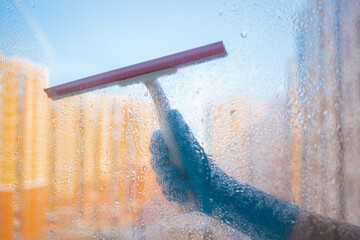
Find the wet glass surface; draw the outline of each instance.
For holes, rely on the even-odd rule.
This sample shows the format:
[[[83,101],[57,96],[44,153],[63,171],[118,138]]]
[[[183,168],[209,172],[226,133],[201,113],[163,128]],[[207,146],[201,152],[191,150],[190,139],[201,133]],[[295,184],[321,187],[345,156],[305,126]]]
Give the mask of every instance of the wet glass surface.
[[[112,1],[100,4],[65,1],[54,3],[43,1],[1,1],[0,8],[0,239],[235,239],[250,238],[228,224],[213,218],[200,211],[181,212],[177,202],[169,202],[162,192],[150,162],[149,144],[153,131],[159,128],[159,121],[151,95],[142,83],[123,87],[115,86],[55,101],[48,98],[42,89],[88,76],[222,40],[228,53],[226,57],[179,69],[176,73],[158,79],[166,94],[172,108],[178,109],[205,151],[224,172],[242,184],[248,184],[306,210],[360,226],[360,174],[360,111],[360,75],[358,67],[360,63],[360,4],[356,1],[252,1],[207,1],[180,1],[174,4],[163,1],[152,3],[119,3]]]

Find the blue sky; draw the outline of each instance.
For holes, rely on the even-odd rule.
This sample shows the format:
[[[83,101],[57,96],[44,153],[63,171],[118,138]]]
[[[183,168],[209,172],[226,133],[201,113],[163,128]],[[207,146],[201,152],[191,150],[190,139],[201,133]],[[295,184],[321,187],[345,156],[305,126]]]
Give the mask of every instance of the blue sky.
[[[120,67],[169,54],[221,40],[214,30],[214,5],[207,1],[155,1],[114,1],[71,1],[67,0],[57,1],[37,0],[39,1],[25,2],[26,7],[25,14],[29,16],[27,21],[31,28],[35,28],[38,36],[41,31],[42,37],[40,44],[46,49],[44,60],[51,65],[52,71],[51,84],[56,84]]]
[[[65,0],[59,1],[37,0],[6,0],[1,2],[3,23],[0,33],[7,33],[2,38],[2,51],[9,55],[23,55],[44,63],[49,66],[51,75],[50,82],[51,86],[106,71],[214,42],[222,39],[230,56],[217,62],[189,68],[173,77],[186,76],[187,79],[177,79],[181,84],[170,81],[164,83],[175,96],[184,92],[205,89],[208,95],[242,94],[257,97],[271,96],[282,90],[286,76],[288,62],[295,56],[293,19],[302,2],[276,1],[265,0],[261,1],[215,0],[149,1],[142,0],[124,1],[109,0],[101,1],[75,1]]]

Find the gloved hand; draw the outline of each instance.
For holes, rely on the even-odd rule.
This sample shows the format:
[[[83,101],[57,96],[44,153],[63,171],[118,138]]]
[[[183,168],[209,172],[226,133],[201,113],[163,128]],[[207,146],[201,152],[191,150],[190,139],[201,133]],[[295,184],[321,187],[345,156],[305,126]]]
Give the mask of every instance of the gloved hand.
[[[180,169],[175,165],[170,162],[168,150],[159,131],[155,131],[152,137],[150,145],[150,151],[153,155],[151,161],[151,165],[157,175],[157,180],[162,189],[163,194],[171,201],[183,202],[188,200],[187,190],[191,189],[194,191],[199,209],[210,216],[218,219],[241,231],[255,239],[286,239],[290,236],[291,230],[296,218],[298,207],[280,199],[274,197],[258,189],[246,184],[241,184],[221,170],[212,160],[208,158],[203,149],[199,144],[181,115],[177,110],[171,110],[168,117],[170,128],[172,132],[180,150],[184,168],[186,175],[182,174]]]

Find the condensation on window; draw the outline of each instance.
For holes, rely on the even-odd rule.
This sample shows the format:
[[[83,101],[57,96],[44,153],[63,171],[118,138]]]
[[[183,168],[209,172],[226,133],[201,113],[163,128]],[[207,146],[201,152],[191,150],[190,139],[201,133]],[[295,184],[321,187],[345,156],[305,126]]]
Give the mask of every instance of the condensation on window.
[[[226,57],[179,69],[176,73],[159,79],[172,107],[179,110],[209,157],[222,169],[240,183],[251,185],[278,198],[288,201],[305,210],[360,226],[360,174],[360,111],[359,32],[360,6],[358,1],[263,1],[212,0],[194,4],[194,9],[189,16],[197,11],[209,21],[204,31],[212,31],[211,40],[222,40],[228,53]],[[50,46],[59,46],[59,41],[69,41],[62,31],[52,37],[46,35],[55,32],[35,15],[56,9],[56,5],[46,4],[42,1],[5,1],[1,3],[0,56],[0,239],[240,239],[249,237],[238,230],[199,211],[181,212],[177,202],[169,202],[164,195],[150,164],[149,144],[153,132],[160,127],[152,97],[143,85],[137,84],[121,88],[116,86],[58,100],[50,100],[44,92],[44,88],[94,74],[94,69],[109,70],[123,66],[106,60],[111,51],[103,51],[100,56],[90,55],[93,49],[74,51],[74,59],[60,59],[59,50]],[[132,42],[141,46],[143,41],[166,37],[159,34],[162,20],[179,24],[179,18],[185,17],[191,1],[177,2],[178,9],[165,8],[167,19],[155,15],[157,25]],[[163,52],[174,47],[174,52],[186,50],[187,46],[198,47],[205,39],[197,40],[201,34],[183,29],[176,44],[189,41],[184,49],[173,46],[171,42],[153,47]],[[114,24],[109,26],[95,25],[81,34],[72,36],[75,43],[80,44],[76,37],[84,36],[95,37],[100,45],[109,44],[104,40]],[[123,8],[136,14],[145,12],[140,5],[111,3],[108,8]],[[129,62],[149,60],[147,51],[134,51],[134,56],[119,56],[118,58],[130,58]],[[99,68],[86,61],[88,53],[90,59],[103,59]],[[65,21],[67,30],[87,24],[79,21],[72,25]],[[53,19],[54,28],[60,27],[62,15]],[[112,12],[97,15],[111,22]],[[61,7],[72,11],[71,1],[65,1]],[[116,31],[126,30],[132,35],[131,28],[120,25]],[[132,25],[131,21],[122,20],[121,24]]]

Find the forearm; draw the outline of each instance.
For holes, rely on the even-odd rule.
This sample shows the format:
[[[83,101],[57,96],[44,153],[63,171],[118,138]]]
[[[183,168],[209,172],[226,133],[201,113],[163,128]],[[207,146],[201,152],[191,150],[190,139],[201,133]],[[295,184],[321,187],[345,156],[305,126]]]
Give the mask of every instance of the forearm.
[[[260,190],[249,185],[245,185],[240,183],[225,173],[210,160],[209,160],[211,168],[211,178],[209,191],[214,203],[212,207],[212,211],[208,214],[216,218],[221,220],[235,228],[255,238],[276,239],[288,239],[297,214],[297,207],[283,200],[274,197]]]
[[[206,213],[249,235],[256,239],[289,239],[293,240],[312,239],[360,239],[360,227],[299,209],[298,207],[286,201],[274,197],[252,186],[240,183],[225,173],[209,158],[209,164],[211,171],[211,181],[209,181],[209,195],[212,199],[211,205]]]

